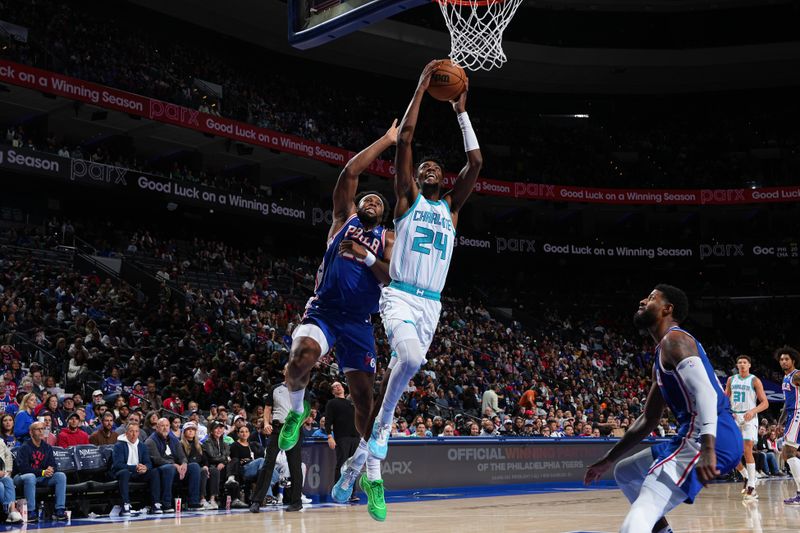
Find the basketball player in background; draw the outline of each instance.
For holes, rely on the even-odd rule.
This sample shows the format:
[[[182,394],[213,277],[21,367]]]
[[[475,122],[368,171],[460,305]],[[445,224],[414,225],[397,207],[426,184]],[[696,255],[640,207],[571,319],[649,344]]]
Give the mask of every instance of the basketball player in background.
[[[731,472],[740,461],[743,451],[742,437],[730,412],[730,405],[701,344],[678,325],[688,316],[688,299],[683,291],[670,285],[660,284],[641,302],[633,323],[642,330],[647,330],[656,342],[653,382],[642,413],[616,445],[587,470],[584,481],[587,485],[598,480],[622,457],[658,426],[664,409],[667,404],[681,425],[677,434],[670,442],[654,446],[619,462],[614,469],[615,480],[632,505],[620,529],[621,533],[665,533],[673,531],[664,516],[682,502],[693,502],[702,487],[721,473]]]
[[[795,485],[796,495],[784,500],[785,505],[800,506],[800,454],[798,450],[800,439],[800,369],[800,353],[792,347],[785,346],[775,351],[775,356],[785,374],[782,384],[782,389],[784,396],[785,404],[778,423],[784,423],[784,430],[782,455],[790,469]]]
[[[326,251],[317,273],[314,296],[308,301],[301,325],[292,332],[293,340],[286,377],[292,407],[284,422],[278,441],[280,450],[291,450],[297,442],[303,421],[309,416],[310,408],[304,397],[311,371],[322,354],[327,354],[335,345],[337,359],[346,376],[355,408],[355,422],[360,434],[368,435],[370,431],[369,421],[373,410],[373,388],[375,373],[375,343],[371,315],[377,312],[382,285],[389,282],[389,264],[394,235],[382,225],[390,208],[385,198],[378,192],[365,192],[356,196],[359,177],[381,153],[396,143],[398,130],[396,119],[384,135],[352,158],[341,172],[333,192],[333,222],[329,231]]]
[[[743,491],[745,501],[754,501],[759,498],[755,490],[756,484],[756,468],[753,447],[758,438],[758,413],[765,411],[770,406],[760,379],[750,373],[751,359],[748,355],[739,355],[736,364],[739,373],[728,378],[726,385],[725,393],[731,404],[732,412],[742,435],[744,446],[744,455],[746,467],[742,467],[741,462],[737,465],[737,469],[745,479],[745,487]]]
[[[383,521],[387,517],[380,461],[386,457],[394,410],[408,383],[426,361],[426,354],[438,324],[441,307],[440,293],[444,286],[452,255],[459,212],[473,190],[482,165],[482,157],[476,137],[465,109],[467,93],[466,89],[452,104],[462,131],[467,161],[451,191],[445,193],[441,188],[445,170],[436,159],[424,158],[414,167],[412,147],[420,106],[434,72],[442,61],[431,61],[423,70],[413,97],[402,120],[397,140],[395,190],[397,201],[394,212],[396,239],[390,267],[391,283],[382,290],[380,305],[382,320],[392,349],[396,355],[389,364],[391,370],[380,411],[374,423],[368,444],[368,453],[358,450],[342,473],[342,479],[357,477],[365,461],[367,473],[358,480],[368,499],[368,512],[373,519]]]

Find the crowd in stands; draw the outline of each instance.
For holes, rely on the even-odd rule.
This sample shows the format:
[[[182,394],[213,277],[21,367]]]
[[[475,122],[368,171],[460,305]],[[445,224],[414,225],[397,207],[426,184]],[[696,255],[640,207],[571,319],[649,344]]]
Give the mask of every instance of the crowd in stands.
[[[312,140],[356,150],[370,143],[403,109],[413,85],[374,75],[372,96],[366,94],[358,76],[347,76],[321,64],[303,70],[287,59],[219,36],[213,43],[184,23],[163,20],[128,4],[123,15],[98,2],[75,5],[48,1],[4,0],[0,5],[0,18],[30,28],[29,43],[8,42],[2,52],[3,57],[56,70],[75,77],[150,96]],[[652,99],[554,100],[545,96],[506,95],[476,90],[470,109],[486,155],[485,177],[508,180],[607,186],[712,187],[794,184],[800,165],[800,138],[791,126],[800,112],[797,102],[787,94],[717,95]],[[420,147],[440,152],[448,168],[456,171],[463,163],[460,134],[448,105],[427,106],[416,135]],[[223,86],[222,98],[195,81],[199,78]],[[591,114],[589,119],[563,119],[564,108],[576,114]],[[252,64],[269,64],[286,60],[286,68],[252,68]],[[323,77],[327,80],[325,91],[318,90],[318,80]],[[197,176],[198,169],[191,169],[193,179],[212,179]]]

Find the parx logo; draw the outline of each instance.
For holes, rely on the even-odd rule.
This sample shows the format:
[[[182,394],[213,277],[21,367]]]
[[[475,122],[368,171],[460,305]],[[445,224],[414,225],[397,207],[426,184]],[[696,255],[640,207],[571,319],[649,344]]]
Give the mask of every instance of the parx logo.
[[[388,474],[395,475],[409,475],[413,474],[411,466],[411,461],[394,461],[392,462],[385,462],[382,464],[381,471],[384,475]]]

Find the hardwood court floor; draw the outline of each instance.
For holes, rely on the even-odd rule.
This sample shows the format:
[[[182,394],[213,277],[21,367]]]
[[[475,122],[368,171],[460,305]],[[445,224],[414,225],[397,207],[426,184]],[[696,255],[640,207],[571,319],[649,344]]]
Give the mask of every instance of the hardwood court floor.
[[[122,520],[93,524],[81,520],[68,527],[49,528],[66,530],[70,533],[107,533],[157,531],[161,533],[188,531],[222,531],[226,533],[272,532],[305,533],[413,532],[494,533],[561,533],[574,531],[607,532],[617,531],[627,511],[628,505],[621,493],[615,490],[569,490],[560,492],[487,497],[451,498],[421,501],[390,502],[387,522],[379,523],[369,518],[365,506],[315,506],[298,513],[286,513],[282,511],[263,511],[259,514],[244,512],[198,516],[166,517],[153,520]],[[746,532],[763,533],[800,531],[800,507],[785,507],[781,500],[789,496],[790,480],[770,480],[759,485],[760,502],[745,504],[741,501],[740,484],[717,484],[705,489],[694,505],[682,505],[670,514],[670,522],[676,532]],[[27,531],[38,528],[33,524]]]

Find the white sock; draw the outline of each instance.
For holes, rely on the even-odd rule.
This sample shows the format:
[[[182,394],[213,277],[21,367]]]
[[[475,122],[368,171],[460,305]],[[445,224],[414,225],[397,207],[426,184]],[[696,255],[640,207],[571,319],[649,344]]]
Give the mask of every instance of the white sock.
[[[351,468],[357,469],[359,472],[363,467],[369,454],[368,446],[366,441],[362,438],[361,438],[357,449],[353,456],[350,464]]]
[[[796,484],[797,492],[800,493],[800,458],[794,457],[787,460],[787,464],[788,464],[793,477]]]
[[[289,392],[291,404],[291,408],[295,413],[302,414],[304,411],[304,404],[305,388],[294,391]]]
[[[742,474],[743,479],[748,480],[750,476],[748,470],[740,464],[739,464],[737,468],[737,472],[738,471],[741,476]]]
[[[747,478],[746,476],[747,482],[747,486],[755,488],[757,479],[756,472],[756,467],[755,463],[747,463],[746,466]]]
[[[367,477],[369,481],[376,481],[382,479],[381,474],[381,465],[380,461],[376,458],[369,456],[366,462]]]

